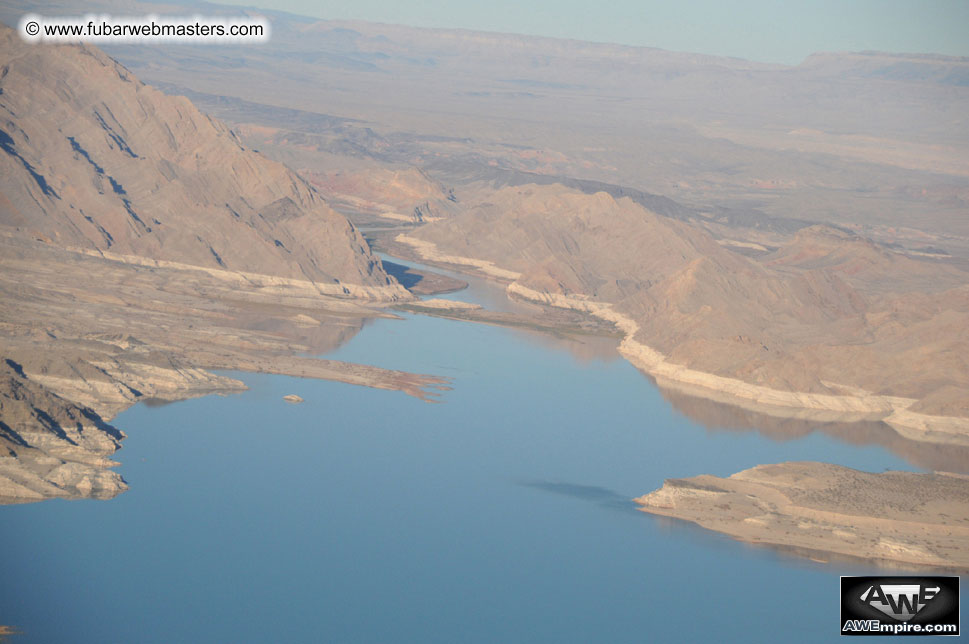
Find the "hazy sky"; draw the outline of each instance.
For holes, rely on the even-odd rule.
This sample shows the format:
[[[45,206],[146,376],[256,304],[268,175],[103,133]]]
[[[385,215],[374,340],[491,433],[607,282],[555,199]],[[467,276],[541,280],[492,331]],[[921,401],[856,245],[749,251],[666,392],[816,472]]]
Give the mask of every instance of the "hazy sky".
[[[618,0],[593,3],[587,0],[247,0],[226,0],[227,4],[252,4],[311,16],[336,19],[355,19],[429,27],[456,27],[658,47],[673,50],[736,56],[760,61],[796,63],[812,52],[875,50],[902,52],[929,52],[969,56],[969,0]]]

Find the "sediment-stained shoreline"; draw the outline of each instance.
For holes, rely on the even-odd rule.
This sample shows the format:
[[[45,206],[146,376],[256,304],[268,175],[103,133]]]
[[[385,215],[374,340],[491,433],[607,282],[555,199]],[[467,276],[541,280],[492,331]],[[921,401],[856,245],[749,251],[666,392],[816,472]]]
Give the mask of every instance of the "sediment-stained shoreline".
[[[625,334],[618,351],[635,366],[671,388],[681,387],[693,395],[706,396],[763,413],[788,417],[816,417],[820,420],[882,420],[908,439],[969,445],[969,418],[922,414],[909,409],[919,401],[913,398],[879,395],[864,391],[858,388],[828,383],[830,387],[849,392],[842,395],[805,392],[787,391],[749,383],[742,380],[704,372],[670,362],[659,352],[635,338],[640,328],[635,320],[615,310],[612,304],[594,301],[589,298],[537,291],[512,280],[506,287],[510,295],[552,306],[586,312],[612,323]],[[394,241],[407,245],[424,260],[468,267],[481,274],[505,281],[518,279],[520,274],[497,267],[492,263],[438,252],[433,243],[401,234]]]

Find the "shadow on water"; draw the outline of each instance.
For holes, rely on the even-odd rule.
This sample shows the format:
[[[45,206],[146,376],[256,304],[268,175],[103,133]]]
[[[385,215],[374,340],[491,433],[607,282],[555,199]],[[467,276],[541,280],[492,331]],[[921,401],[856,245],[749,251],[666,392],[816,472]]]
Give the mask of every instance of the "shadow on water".
[[[152,397],[139,398],[139,402],[150,408],[159,408],[167,406],[179,401],[172,399],[168,399]]]
[[[633,514],[653,521],[658,530],[670,538],[695,544],[705,549],[712,549],[722,553],[726,557],[742,556],[760,558],[766,551],[777,562],[791,568],[818,570],[832,570],[835,566],[841,572],[847,574],[883,574],[909,572],[919,568],[887,560],[879,560],[771,543],[749,543],[729,535],[705,528],[689,520],[642,512],[634,501],[628,497],[603,487],[552,481],[518,481],[518,485],[594,504],[605,509],[618,511],[629,516]],[[939,568],[938,571],[957,574],[966,572]]]
[[[464,290],[469,286],[468,282],[440,271],[432,271],[424,267],[418,267],[390,261],[382,257],[382,265],[385,271],[394,278],[403,286],[417,295],[431,295],[449,293]]]
[[[518,485],[580,500],[593,503],[604,508],[626,512],[638,512],[637,506],[629,497],[603,487],[576,484],[563,482],[543,481],[519,481]]]
[[[403,286],[408,289],[413,288],[423,280],[424,276],[420,273],[415,271],[409,267],[385,260],[383,260],[382,264],[385,271],[399,282]]]

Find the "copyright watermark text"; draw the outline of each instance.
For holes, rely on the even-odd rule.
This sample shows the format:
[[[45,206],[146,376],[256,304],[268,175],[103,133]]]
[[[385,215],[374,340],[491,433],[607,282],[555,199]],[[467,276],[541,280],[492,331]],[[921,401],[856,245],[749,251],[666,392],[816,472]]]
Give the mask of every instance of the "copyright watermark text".
[[[86,42],[101,44],[160,43],[213,44],[242,44],[268,41],[270,32],[269,21],[260,16],[220,17],[202,16],[180,17],[152,15],[119,17],[91,14],[79,17],[47,17],[29,13],[21,18],[18,30],[24,41],[57,43]]]

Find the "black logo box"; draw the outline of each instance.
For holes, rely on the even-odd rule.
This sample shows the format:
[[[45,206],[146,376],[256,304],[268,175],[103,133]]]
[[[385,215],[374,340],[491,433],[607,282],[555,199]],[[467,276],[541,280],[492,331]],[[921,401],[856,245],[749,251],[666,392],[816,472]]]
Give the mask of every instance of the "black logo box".
[[[842,635],[959,635],[959,621],[960,615],[959,592],[960,580],[958,576],[841,576],[841,620],[838,627]],[[897,632],[873,632],[861,630],[844,631],[845,622],[878,620],[882,624],[902,624],[919,625],[923,627],[950,624],[956,626],[954,631],[943,632],[908,629],[902,629]],[[911,601],[897,597],[888,598],[887,594],[881,592],[883,586],[919,586],[929,600],[908,619],[903,619]],[[887,610],[879,610],[875,605],[885,606]]]

